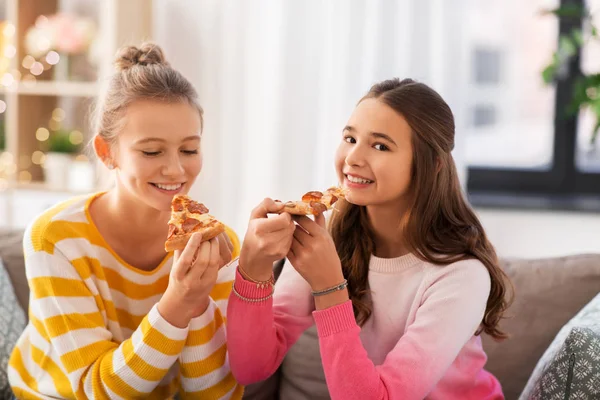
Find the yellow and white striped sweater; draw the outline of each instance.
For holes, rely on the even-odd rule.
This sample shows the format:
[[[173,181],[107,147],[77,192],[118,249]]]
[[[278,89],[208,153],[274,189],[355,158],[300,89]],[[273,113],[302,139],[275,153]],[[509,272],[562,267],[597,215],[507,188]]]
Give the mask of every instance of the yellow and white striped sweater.
[[[27,229],[24,239],[26,272],[31,292],[29,310],[30,322],[14,349],[9,362],[9,381],[18,399],[60,398],[163,399],[172,398],[177,391],[181,398],[226,399],[241,399],[243,391],[230,372],[226,348],[225,314],[235,270],[223,267],[211,295],[212,300],[207,312],[193,320],[187,328],[181,329],[171,325],[158,313],[156,305],[167,287],[173,256],[168,254],[156,269],[150,272],[137,269],[127,264],[105,242],[89,216],[89,205],[99,194],[71,199],[45,212]],[[233,231],[227,230],[234,245],[234,258],[239,252],[239,240]]]

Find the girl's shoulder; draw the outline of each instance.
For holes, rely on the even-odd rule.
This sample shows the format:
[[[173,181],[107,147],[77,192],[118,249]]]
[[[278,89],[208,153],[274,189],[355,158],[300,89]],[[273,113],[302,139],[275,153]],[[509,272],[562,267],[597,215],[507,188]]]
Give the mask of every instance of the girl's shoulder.
[[[428,263],[430,271],[429,278],[432,282],[442,283],[446,282],[451,283],[461,282],[468,286],[489,287],[491,279],[489,272],[483,262],[476,258],[466,258],[458,261],[443,265],[437,265]]]
[[[83,231],[78,234],[85,235],[85,231],[89,230],[84,228],[90,225],[88,207],[91,202],[99,194],[95,193],[73,197],[54,205],[35,217],[25,230],[24,240],[30,241],[34,248],[40,246],[44,243],[48,243],[53,245],[63,238],[73,235],[74,231]]]

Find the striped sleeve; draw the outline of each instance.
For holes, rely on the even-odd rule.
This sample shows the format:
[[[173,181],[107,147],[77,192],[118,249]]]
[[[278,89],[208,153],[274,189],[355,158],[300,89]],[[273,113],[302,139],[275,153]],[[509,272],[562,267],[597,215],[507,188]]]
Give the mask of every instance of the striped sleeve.
[[[70,261],[51,243],[37,251],[26,248],[26,271],[31,290],[30,311],[31,328],[29,342],[25,342],[14,352],[9,365],[15,369],[22,381],[32,383],[25,385],[30,388],[40,383],[35,380],[53,383],[59,397],[104,399],[108,398],[159,398],[166,387],[158,385],[182,352],[188,332],[188,328],[181,329],[171,325],[160,315],[155,304],[131,337],[119,344],[113,340],[111,332],[107,328],[108,320],[97,288],[90,276],[82,276]],[[38,363],[35,353],[43,354],[52,362]],[[22,391],[29,390],[25,386]]]
[[[189,333],[183,350],[180,357],[181,377],[180,382],[182,399],[242,399],[243,387],[237,383],[230,370],[227,351],[225,322],[228,299],[231,291],[235,270],[227,267],[220,270],[217,282],[210,293],[211,300],[208,309],[200,316],[193,319],[189,326]],[[232,258],[239,256],[240,244],[236,234],[230,228],[225,229],[233,245]]]

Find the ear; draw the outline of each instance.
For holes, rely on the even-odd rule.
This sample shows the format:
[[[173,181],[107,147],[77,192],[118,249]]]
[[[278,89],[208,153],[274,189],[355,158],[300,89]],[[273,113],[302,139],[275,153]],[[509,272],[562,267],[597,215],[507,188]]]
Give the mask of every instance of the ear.
[[[110,145],[100,135],[96,135],[94,138],[93,144],[95,152],[98,157],[104,164],[108,169],[114,169],[115,167],[112,157],[110,149]]]

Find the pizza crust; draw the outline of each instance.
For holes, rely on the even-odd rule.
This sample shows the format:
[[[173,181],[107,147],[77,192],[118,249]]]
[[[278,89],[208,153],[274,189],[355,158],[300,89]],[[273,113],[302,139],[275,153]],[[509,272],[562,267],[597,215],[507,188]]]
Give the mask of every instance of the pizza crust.
[[[323,193],[315,191],[309,192],[304,195],[302,201],[292,201],[286,202],[284,208],[279,212],[281,213],[286,212],[293,215],[319,215],[333,208],[334,204],[340,199],[345,197],[346,189],[335,187],[333,187],[328,189]]]
[[[187,233],[175,234],[166,240],[165,245],[165,249],[168,253],[176,250],[180,250],[184,249],[191,237],[194,232],[200,231],[202,234],[202,242],[210,240],[216,237],[221,233],[225,232],[224,224],[219,222],[212,225],[213,226],[203,227],[192,231]]]

